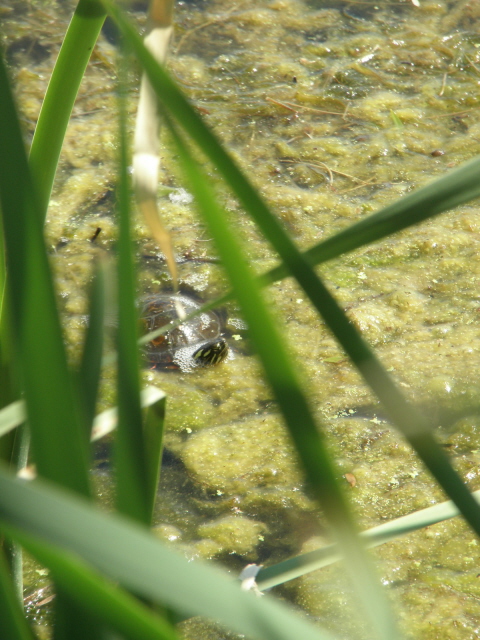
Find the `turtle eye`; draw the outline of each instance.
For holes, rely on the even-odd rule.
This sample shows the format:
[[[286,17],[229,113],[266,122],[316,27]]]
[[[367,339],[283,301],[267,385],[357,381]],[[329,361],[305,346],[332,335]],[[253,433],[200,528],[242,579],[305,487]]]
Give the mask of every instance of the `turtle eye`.
[[[216,364],[222,361],[226,356],[228,352],[228,348],[226,342],[222,339],[217,341],[208,343],[203,345],[192,354],[193,359],[203,364]]]

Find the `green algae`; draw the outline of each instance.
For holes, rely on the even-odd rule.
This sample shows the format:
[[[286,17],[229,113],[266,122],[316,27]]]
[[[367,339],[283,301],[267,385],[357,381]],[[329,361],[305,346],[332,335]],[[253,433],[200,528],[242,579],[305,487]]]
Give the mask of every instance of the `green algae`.
[[[260,4],[247,1],[231,11],[221,2],[178,5],[177,36],[170,67],[200,110],[259,188],[300,246],[306,248],[477,154],[480,117],[478,94],[480,56],[474,22],[480,17],[476,3],[443,1],[399,4],[321,6],[317,1],[277,0]],[[441,424],[443,441],[472,489],[479,488],[480,449],[476,415],[479,342],[479,224],[475,205],[467,206],[322,266],[321,274],[406,393]],[[178,484],[182,517],[176,516],[173,505],[157,514],[160,527],[176,526],[180,548],[191,557],[222,557],[234,550],[245,560],[274,561],[320,544],[315,509],[303,490],[288,443],[254,357],[238,354],[219,368],[190,374],[144,372],[145,379],[164,388],[169,394],[167,447],[187,469],[188,482]],[[379,413],[364,419],[357,410],[375,401],[293,282],[288,280],[272,286],[267,294],[301,367],[315,407],[322,416],[341,472],[354,475],[356,486],[345,486],[365,528],[443,499],[407,445],[395,435]],[[117,236],[113,216],[116,147],[114,47],[102,37],[82,86],[67,137],[46,228],[72,360],[77,359],[87,306],[86,289],[93,255],[112,251]],[[434,526],[376,551],[382,577],[396,599],[406,632],[413,637],[462,638],[478,636],[478,580],[474,566],[479,552],[464,525],[459,521]],[[5,9],[11,18],[4,34],[27,134],[31,131],[69,12],[54,17],[51,3],[16,3]],[[197,218],[193,204],[175,202],[167,195],[160,200],[163,217],[173,232],[177,254],[186,260],[180,267],[181,285],[211,299],[227,287],[211,242]],[[351,597],[334,568],[302,579],[288,590],[288,596],[344,635],[358,626],[339,614]],[[153,292],[169,285],[164,266],[140,219],[135,228],[140,263],[139,290]],[[249,251],[249,260],[259,272],[275,265],[275,256],[229,194],[220,195]],[[225,541],[213,524],[235,516],[265,528],[267,545],[241,547],[243,531]],[[170,188],[182,187],[166,137],[161,180]],[[199,623],[185,630],[185,637],[224,637]],[[106,374],[103,406],[114,403],[112,370]],[[33,42],[16,46],[32,23],[36,27]]]

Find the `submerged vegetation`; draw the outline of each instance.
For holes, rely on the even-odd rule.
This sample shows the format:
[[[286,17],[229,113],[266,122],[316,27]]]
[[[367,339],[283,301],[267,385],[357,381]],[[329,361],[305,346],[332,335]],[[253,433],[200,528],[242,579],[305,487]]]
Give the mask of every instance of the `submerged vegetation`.
[[[13,103],[0,103],[0,188],[7,266],[1,285],[7,292],[1,315],[0,455],[0,532],[5,536],[0,566],[0,628],[4,638],[46,638],[53,623],[56,638],[104,638],[113,630],[125,638],[225,638],[234,633],[261,638],[379,637],[466,638],[478,633],[478,544],[480,509],[468,490],[478,489],[479,240],[475,198],[480,195],[477,153],[479,37],[472,25],[480,18],[475,2],[439,2],[368,4],[281,0],[226,8],[222,2],[179,3],[168,76],[146,53],[136,32],[146,18],[132,11],[133,27],[109,1],[80,0],[57,71],[68,79],[51,84],[27,164]],[[158,207],[174,238],[180,289],[226,307],[231,356],[218,367],[184,371],[139,370],[134,297],[162,293],[173,286],[164,261],[142,221],[130,213],[129,146],[138,74],[124,66],[133,53],[154,86],[164,115]],[[48,76],[66,26],[49,2],[18,3],[1,9],[8,18],[4,45],[11,85],[17,96],[23,136],[31,137]],[[236,576],[247,563],[263,564],[256,578],[260,589],[281,585],[278,595],[301,606],[312,618],[308,622],[269,595],[259,599],[199,562],[219,560]],[[118,426],[107,472],[87,440],[102,438],[117,425],[111,410],[94,419],[95,413],[118,404]],[[26,620],[17,597],[22,585],[19,543],[40,565],[28,559]],[[358,538],[351,507],[376,545],[376,572]],[[27,483],[14,475],[24,464],[29,430],[38,478]],[[108,22],[93,52],[63,141],[63,132],[89,52],[108,12]],[[58,168],[47,132],[51,126],[63,148]],[[49,620],[42,620],[43,602],[55,593]],[[118,304],[118,335],[112,340],[112,308]],[[7,75],[2,71],[0,95],[10,96]],[[117,253],[117,277],[112,276],[111,251]],[[97,499],[113,513],[106,514],[91,505]],[[163,446],[164,470],[156,492]],[[48,184],[58,170],[52,197]],[[394,614],[384,592],[394,597]]]

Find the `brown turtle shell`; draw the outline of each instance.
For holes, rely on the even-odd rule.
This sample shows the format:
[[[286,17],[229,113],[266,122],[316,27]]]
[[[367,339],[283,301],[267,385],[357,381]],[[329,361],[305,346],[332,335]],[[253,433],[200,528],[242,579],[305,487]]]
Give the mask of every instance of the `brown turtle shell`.
[[[145,346],[145,355],[152,368],[190,370],[199,366],[217,364],[225,358],[228,352],[228,346],[222,335],[222,324],[219,316],[214,310],[200,314],[163,335],[157,337]],[[147,333],[166,325],[179,317],[179,312],[188,315],[201,307],[200,303],[183,294],[157,294],[146,297],[141,300],[141,317],[144,328]]]

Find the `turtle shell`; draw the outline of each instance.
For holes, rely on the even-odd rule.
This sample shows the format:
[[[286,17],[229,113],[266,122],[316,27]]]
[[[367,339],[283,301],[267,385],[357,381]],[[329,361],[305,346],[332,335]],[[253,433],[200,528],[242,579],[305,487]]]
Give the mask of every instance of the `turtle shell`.
[[[216,364],[222,361],[228,353],[228,346],[222,335],[222,324],[219,315],[214,311],[208,311],[197,316],[163,335],[157,337],[145,346],[145,355],[148,362],[155,368],[190,370],[199,366]],[[188,315],[201,307],[200,303],[185,295],[179,294],[158,294],[142,298],[141,303],[141,317],[144,328],[147,333],[160,328],[179,318],[181,314]]]

